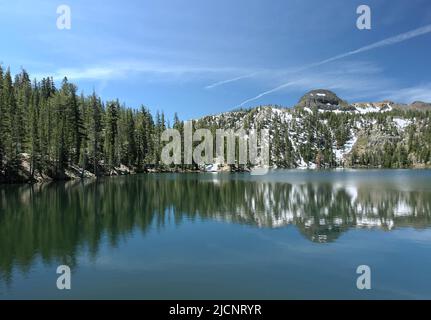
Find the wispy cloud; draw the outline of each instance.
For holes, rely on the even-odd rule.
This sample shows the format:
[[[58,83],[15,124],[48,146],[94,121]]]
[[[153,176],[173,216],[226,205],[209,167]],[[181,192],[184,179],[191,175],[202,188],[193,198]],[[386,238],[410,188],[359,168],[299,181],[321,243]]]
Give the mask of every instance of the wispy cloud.
[[[314,63],[305,66],[298,69],[296,72],[299,72],[307,70],[311,68],[321,66],[326,64],[332,62],[354,55],[371,50],[392,45],[398,43],[426,34],[431,32],[431,25],[426,25],[426,26],[407,32],[385,39],[352,51],[337,55],[333,57]],[[259,94],[254,97],[244,100],[239,106],[243,106],[248,103],[256,100],[262,97],[280,90],[293,85],[299,81],[289,81],[274,88],[266,91]]]
[[[431,83],[422,84],[417,86],[398,89],[399,90],[388,91],[384,93],[382,100],[386,99],[404,103],[411,103],[415,101],[431,102]]]
[[[309,65],[304,68],[314,67],[318,66],[334,61],[350,56],[360,53],[378,48],[387,46],[402,42],[431,32],[431,24],[405,33],[404,33],[385,39],[349,52],[338,55]]]
[[[317,73],[310,70],[306,70],[298,73],[289,81],[279,86],[264,92],[243,102],[240,107],[265,95],[284,89],[295,90],[304,92],[312,89],[323,88],[340,92],[344,98],[353,99],[359,99],[365,97],[376,96],[386,91],[394,86],[393,80],[386,78],[382,75],[382,69],[369,62],[353,61],[347,62],[339,62],[332,68],[328,70],[321,70]]]
[[[77,68],[62,68],[55,71],[54,73],[40,72],[36,74],[36,78],[41,78],[47,76],[52,76],[56,80],[62,80],[66,75],[69,79],[80,80],[110,80],[116,77],[128,76],[135,73],[146,73],[160,75],[164,75],[169,78],[183,76],[187,74],[198,75],[205,75],[219,73],[225,74],[242,71],[241,69],[212,67],[205,66],[169,64],[158,62],[147,62],[135,61],[119,61],[106,63],[102,65]]]
[[[256,75],[257,73],[258,72],[254,72],[249,74],[241,76],[217,82],[214,83],[204,87],[206,88],[204,89],[211,89],[218,86],[233,82],[248,78],[250,78]]]

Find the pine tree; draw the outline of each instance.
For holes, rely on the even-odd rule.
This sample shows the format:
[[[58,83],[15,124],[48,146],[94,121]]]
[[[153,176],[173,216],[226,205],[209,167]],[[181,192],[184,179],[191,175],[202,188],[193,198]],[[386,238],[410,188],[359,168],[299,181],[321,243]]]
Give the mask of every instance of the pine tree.
[[[101,136],[102,132],[102,106],[100,101],[96,95],[94,91],[93,94],[90,98],[90,104],[87,129],[89,140],[89,150],[90,158],[92,158],[93,169],[93,173],[97,176],[99,176],[98,165],[101,158],[101,150],[102,140]]]
[[[31,165],[30,163],[31,171],[31,175],[33,178],[35,169],[41,170],[41,165],[40,161],[41,157],[40,140],[38,127],[39,121],[39,105],[40,97],[38,84],[35,82],[33,90],[31,96],[31,101],[29,109],[29,145],[31,160]]]
[[[83,138],[84,138],[82,117],[76,93],[77,89],[75,85],[69,83],[69,88],[68,107],[69,137],[73,151],[73,162],[78,165],[80,158],[81,146]]]
[[[18,148],[16,145],[16,139],[14,139],[13,134],[16,134],[16,130],[14,130],[14,125],[13,121],[15,117],[16,103],[10,71],[9,67],[5,74],[3,79],[2,94],[2,104],[3,108],[2,113],[2,120],[3,132],[2,137],[4,152],[4,157],[6,161],[6,167],[11,167],[7,169],[15,169],[17,164],[17,154]]]
[[[5,158],[5,151],[6,127],[6,123],[5,119],[6,113],[5,107],[3,101],[3,69],[0,64],[0,175],[3,174]]]
[[[119,107],[117,102],[111,102],[113,101],[109,102],[108,101],[105,119],[105,150],[104,148],[106,162],[110,171],[118,164],[117,160],[118,137],[118,127],[119,111]]]
[[[136,165],[137,153],[136,143],[135,132],[135,124],[134,115],[132,111],[133,110],[128,109],[126,113],[126,126],[127,144],[127,148],[126,155],[127,153],[127,158],[125,163],[130,166],[132,166]]]

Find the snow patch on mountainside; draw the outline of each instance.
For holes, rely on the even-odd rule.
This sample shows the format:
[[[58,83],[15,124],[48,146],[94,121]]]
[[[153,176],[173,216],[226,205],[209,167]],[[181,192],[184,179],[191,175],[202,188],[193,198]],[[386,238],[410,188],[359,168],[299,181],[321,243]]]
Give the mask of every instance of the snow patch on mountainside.
[[[349,140],[348,140],[346,144],[341,148],[340,149],[334,148],[335,157],[338,164],[342,164],[344,161],[346,157],[351,151],[357,140],[357,138],[356,136]]]
[[[374,113],[387,112],[391,111],[393,109],[391,105],[389,104],[378,105],[369,103],[365,104],[353,104],[354,109],[355,107],[355,112],[362,114]]]
[[[396,125],[399,128],[397,129],[404,130],[409,124],[410,126],[411,121],[405,119],[399,118],[394,118],[393,120]]]

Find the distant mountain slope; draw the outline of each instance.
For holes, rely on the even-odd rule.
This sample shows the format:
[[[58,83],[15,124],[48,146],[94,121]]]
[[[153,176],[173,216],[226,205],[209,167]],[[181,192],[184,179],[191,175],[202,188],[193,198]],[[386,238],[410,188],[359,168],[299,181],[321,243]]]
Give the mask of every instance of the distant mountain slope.
[[[241,128],[265,128],[270,130],[271,152],[271,165],[275,167],[297,168],[370,167],[400,168],[407,167],[428,167],[431,163],[431,103],[415,102],[409,105],[399,104],[389,101],[369,103],[349,103],[341,99],[334,93],[328,90],[319,89],[311,91],[304,95],[295,107],[287,108],[272,106],[262,106],[247,110],[240,110],[204,117],[196,121],[196,127],[229,128],[237,130]]]

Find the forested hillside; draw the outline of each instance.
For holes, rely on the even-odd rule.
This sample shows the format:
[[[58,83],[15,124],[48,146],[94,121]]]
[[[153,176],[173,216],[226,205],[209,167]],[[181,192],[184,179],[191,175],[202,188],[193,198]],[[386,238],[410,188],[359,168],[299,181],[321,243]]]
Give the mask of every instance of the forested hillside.
[[[65,78],[57,89],[52,78],[45,78],[40,81],[32,80],[25,70],[15,76],[0,67],[0,182],[17,182],[75,178],[119,174],[152,170],[182,169],[186,167],[166,168],[160,161],[162,147],[161,134],[168,126],[163,113],[157,113],[153,116],[146,107],[130,108],[117,101],[104,101],[94,92],[87,96],[79,92],[77,87]],[[431,163],[431,105],[419,101],[410,105],[400,105],[392,102],[348,104],[329,91],[315,90],[306,94],[295,107],[289,109],[275,106],[263,106],[246,110],[240,110],[207,117],[194,121],[194,127],[214,129],[269,128],[271,136],[271,166],[287,168],[382,167],[388,168],[427,167]],[[182,130],[183,124],[176,115],[173,120],[173,127]]]
[[[376,167],[388,168],[429,167],[431,163],[431,103],[415,102],[410,105],[399,104],[389,101],[377,103],[361,103],[349,104],[328,90],[313,90],[302,97],[297,105],[292,108],[286,108],[275,106],[263,106],[246,110],[238,110],[204,118],[197,122],[196,127],[223,128],[269,129],[270,133],[271,165],[275,167],[292,168]]]
[[[152,167],[158,162],[161,153],[160,134],[166,127],[163,113],[152,116],[147,108],[142,106],[138,109],[128,108],[117,100],[104,102],[94,93],[88,97],[78,93],[78,88],[65,78],[57,89],[52,78],[44,78],[40,82],[32,81],[29,75],[24,70],[13,78],[9,70],[4,71],[0,66],[0,181],[19,181],[57,179],[118,174]]]

